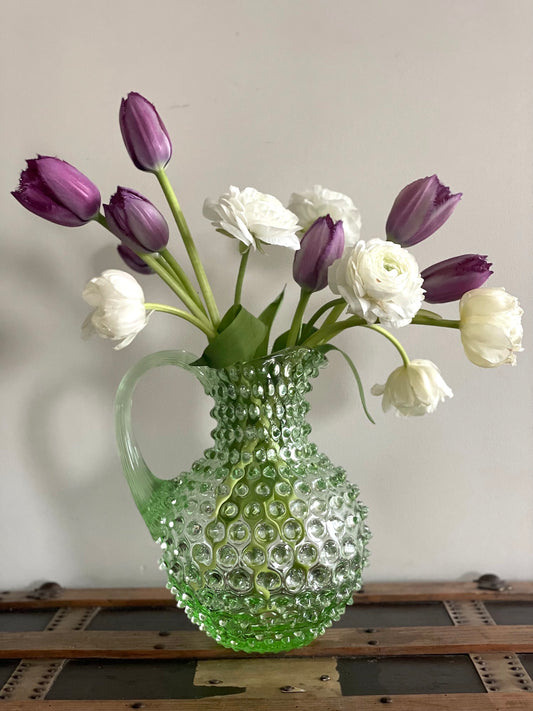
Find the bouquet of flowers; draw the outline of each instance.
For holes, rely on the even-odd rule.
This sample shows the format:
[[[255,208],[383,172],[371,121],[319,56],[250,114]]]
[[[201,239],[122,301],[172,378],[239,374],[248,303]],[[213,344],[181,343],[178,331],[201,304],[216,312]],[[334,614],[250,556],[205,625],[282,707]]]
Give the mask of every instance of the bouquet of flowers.
[[[130,273],[113,268],[90,280],[82,296],[93,309],[83,325],[84,336],[94,333],[117,342],[116,349],[125,348],[146,325],[152,312],[159,311],[184,319],[204,333],[208,342],[198,364],[218,368],[255,359],[290,348],[336,348],[329,342],[346,329],[360,327],[371,329],[388,339],[398,350],[402,364],[371,392],[382,397],[382,407],[406,416],[432,413],[439,402],[453,395],[436,365],[428,360],[410,358],[391,330],[414,324],[458,329],[467,358],[478,366],[491,368],[506,363],[515,365],[516,353],[522,350],[521,309],[517,299],[502,288],[488,288],[483,285],[492,273],[486,256],[475,254],[455,256],[421,270],[410,248],[433,234],[451,215],[462,196],[443,185],[436,175],[416,180],[399,192],[386,222],[386,238],[360,239],[360,213],[348,196],[318,186],[292,195],[286,208],[277,198],[248,187],[243,190],[233,186],[217,200],[206,199],[202,212],[220,234],[237,240],[240,258],[232,306],[221,316],[194,240],[165,170],[172,156],[171,139],[155,107],[141,95],[132,91],[121,103],[119,119],[125,146],[136,167],[156,175],[177,225],[184,249],[178,258],[168,250],[169,226],[160,211],[146,198],[132,189],[120,187],[101,211],[101,193],[92,181],[70,164],[56,157],[42,156],[29,160],[13,196],[26,208],[42,218],[70,228],[96,221],[118,239],[118,254],[129,269],[142,274],[158,274],[181,302],[179,306],[146,302],[142,287]],[[256,317],[240,302],[248,259],[269,245],[282,246],[294,252],[293,277],[301,292],[290,325],[271,342],[271,333],[285,290]],[[459,300],[459,319],[446,320],[424,306]],[[308,310],[313,294],[329,287],[333,297],[310,314]],[[360,379],[351,358],[343,353],[356,377],[365,410],[368,415]]]

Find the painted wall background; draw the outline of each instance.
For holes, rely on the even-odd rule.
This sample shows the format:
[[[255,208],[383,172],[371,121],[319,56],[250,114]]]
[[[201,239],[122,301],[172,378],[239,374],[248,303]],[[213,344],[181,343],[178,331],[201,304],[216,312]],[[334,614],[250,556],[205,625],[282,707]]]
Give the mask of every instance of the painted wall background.
[[[516,368],[478,369],[465,359],[456,332],[411,326],[398,334],[412,356],[435,360],[455,395],[431,416],[409,421],[382,414],[378,400],[369,396],[377,426],[365,422],[351,375],[334,354],[311,394],[314,440],[359,484],[373,534],[367,580],[470,579],[491,570],[506,578],[523,579],[533,576],[532,387],[531,307],[532,297],[533,88],[529,77],[533,58],[533,5],[527,0],[401,0],[397,2],[352,0],[188,1],[92,0],[4,0],[0,33],[1,153],[1,370],[0,587],[22,587],[53,579],[66,586],[162,584],[156,561],[158,552],[135,508],[120,471],[112,427],[112,399],[123,372],[146,353],[164,348],[203,349],[201,337],[172,317],[159,314],[129,348],[117,354],[108,342],[80,340],[80,325],[88,311],[79,294],[86,282],[106,268],[122,268],[113,241],[97,224],[71,230],[46,223],[23,210],[10,195],[26,159],[38,153],[61,156],[97,182],[105,201],[119,184],[135,188],[165,208],[154,177],[134,169],[121,142],[117,116],[120,99],[133,89],[155,102],[174,141],[170,174],[223,307],[228,305],[236,269],[235,244],[215,233],[200,212],[205,195],[217,197],[231,184],[256,187],[287,201],[291,192],[318,183],[350,195],[363,213],[363,238],[382,236],[388,211],[398,191],[411,180],[434,173],[464,197],[453,217],[436,235],[412,249],[422,267],[465,251],[488,254],[496,272],[488,285],[506,287],[524,306],[525,349]],[[151,374],[139,388],[134,417],[146,458],[160,476],[172,476],[188,466],[208,444],[209,403],[190,376],[169,370]],[[244,295],[251,311],[259,311],[291,278],[292,254],[274,247],[251,263]],[[399,364],[396,352],[374,333],[351,331],[336,341],[356,359],[367,390]],[[169,300],[163,284],[144,279],[147,300]],[[283,314],[287,319],[297,297],[294,289]],[[438,310],[455,318],[455,303]]]

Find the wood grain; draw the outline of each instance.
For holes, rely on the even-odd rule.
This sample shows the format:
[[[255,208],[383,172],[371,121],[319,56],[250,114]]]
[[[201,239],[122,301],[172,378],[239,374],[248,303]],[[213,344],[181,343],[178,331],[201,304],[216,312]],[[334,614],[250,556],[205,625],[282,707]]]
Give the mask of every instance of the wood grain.
[[[293,711],[356,711],[381,711],[388,708],[399,711],[533,711],[533,696],[526,693],[514,694],[459,694],[372,696],[321,698],[306,698],[305,694],[293,694],[288,700],[286,695],[279,699],[225,697],[187,700],[145,700],[139,699],[111,701],[71,701],[5,702],[1,704],[2,711],[129,711],[137,707],[145,711],[251,711],[285,711],[289,708]],[[383,701],[384,697],[391,700],[387,703]]]
[[[446,654],[459,654],[507,651],[518,653],[533,652],[533,626],[519,625],[482,627],[465,625],[458,627],[413,627],[372,629],[371,633],[359,628],[352,629],[346,628],[330,629],[311,645],[276,656],[296,657],[355,656],[384,656]],[[222,648],[200,631],[174,631],[162,638],[157,632],[115,631],[65,631],[47,632],[3,633],[0,637],[0,658],[22,659],[31,658],[174,659],[198,659],[231,658],[257,656]]]
[[[521,602],[533,602],[533,582],[517,581],[510,583],[509,589],[502,591],[478,590],[476,582],[421,582],[399,583],[367,583],[363,591],[354,595],[354,604],[417,602],[453,600],[508,601]],[[79,589],[61,588],[54,597],[47,598],[39,597],[35,591],[0,591],[0,610],[15,607],[19,609],[37,609],[66,606],[135,607],[148,607],[175,606],[175,600],[166,588],[105,588]]]

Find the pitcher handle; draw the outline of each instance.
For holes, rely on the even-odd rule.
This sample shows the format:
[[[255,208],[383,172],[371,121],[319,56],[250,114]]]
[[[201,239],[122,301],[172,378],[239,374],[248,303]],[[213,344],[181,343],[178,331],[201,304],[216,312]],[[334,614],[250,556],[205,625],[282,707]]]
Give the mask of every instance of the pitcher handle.
[[[173,365],[178,366],[193,373],[202,381],[203,368],[191,365],[198,357],[184,350],[168,350],[158,352],[145,356],[126,373],[118,387],[115,402],[115,417],[116,435],[119,453],[123,470],[138,510],[146,521],[145,514],[151,497],[162,481],[153,474],[146,463],[141,453],[134,434],[132,424],[132,403],[134,390],[140,378],[150,369],[166,365]]]

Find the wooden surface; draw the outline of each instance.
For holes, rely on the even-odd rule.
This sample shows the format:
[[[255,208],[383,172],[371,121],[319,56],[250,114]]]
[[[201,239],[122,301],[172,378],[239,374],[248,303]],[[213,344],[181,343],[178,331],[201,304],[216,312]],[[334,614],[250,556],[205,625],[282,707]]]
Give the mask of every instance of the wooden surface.
[[[455,694],[421,695],[407,695],[352,697],[308,699],[303,698],[263,699],[228,697],[213,699],[97,701],[9,702],[0,702],[2,711],[129,711],[134,708],[140,708],[144,711],[289,711],[370,711],[383,711],[387,709],[394,711],[533,711],[533,696],[525,698],[523,694]]]
[[[507,600],[533,602],[533,582],[516,581],[509,583],[509,589],[502,591],[479,590],[475,582],[454,582],[370,583],[365,585],[364,591],[356,594],[353,601],[358,604],[460,600],[502,601]],[[0,591],[0,610],[14,607],[25,609],[65,606],[134,607],[157,607],[164,606],[175,607],[175,600],[166,588],[117,588],[77,589],[61,588],[54,597],[38,596],[37,591]]]
[[[222,648],[188,622],[166,589],[64,589],[52,583],[34,591],[0,591],[0,623],[5,612],[4,632],[0,632],[0,670],[8,679],[3,688],[0,680],[0,711],[123,711],[130,708],[153,711],[365,711],[390,708],[394,711],[533,711],[533,585],[529,582],[515,582],[503,591],[478,590],[475,582],[459,583],[406,583],[370,584],[356,596],[342,626],[333,627],[311,645],[279,655],[251,655]],[[362,619],[369,621],[368,626],[346,626]]]

